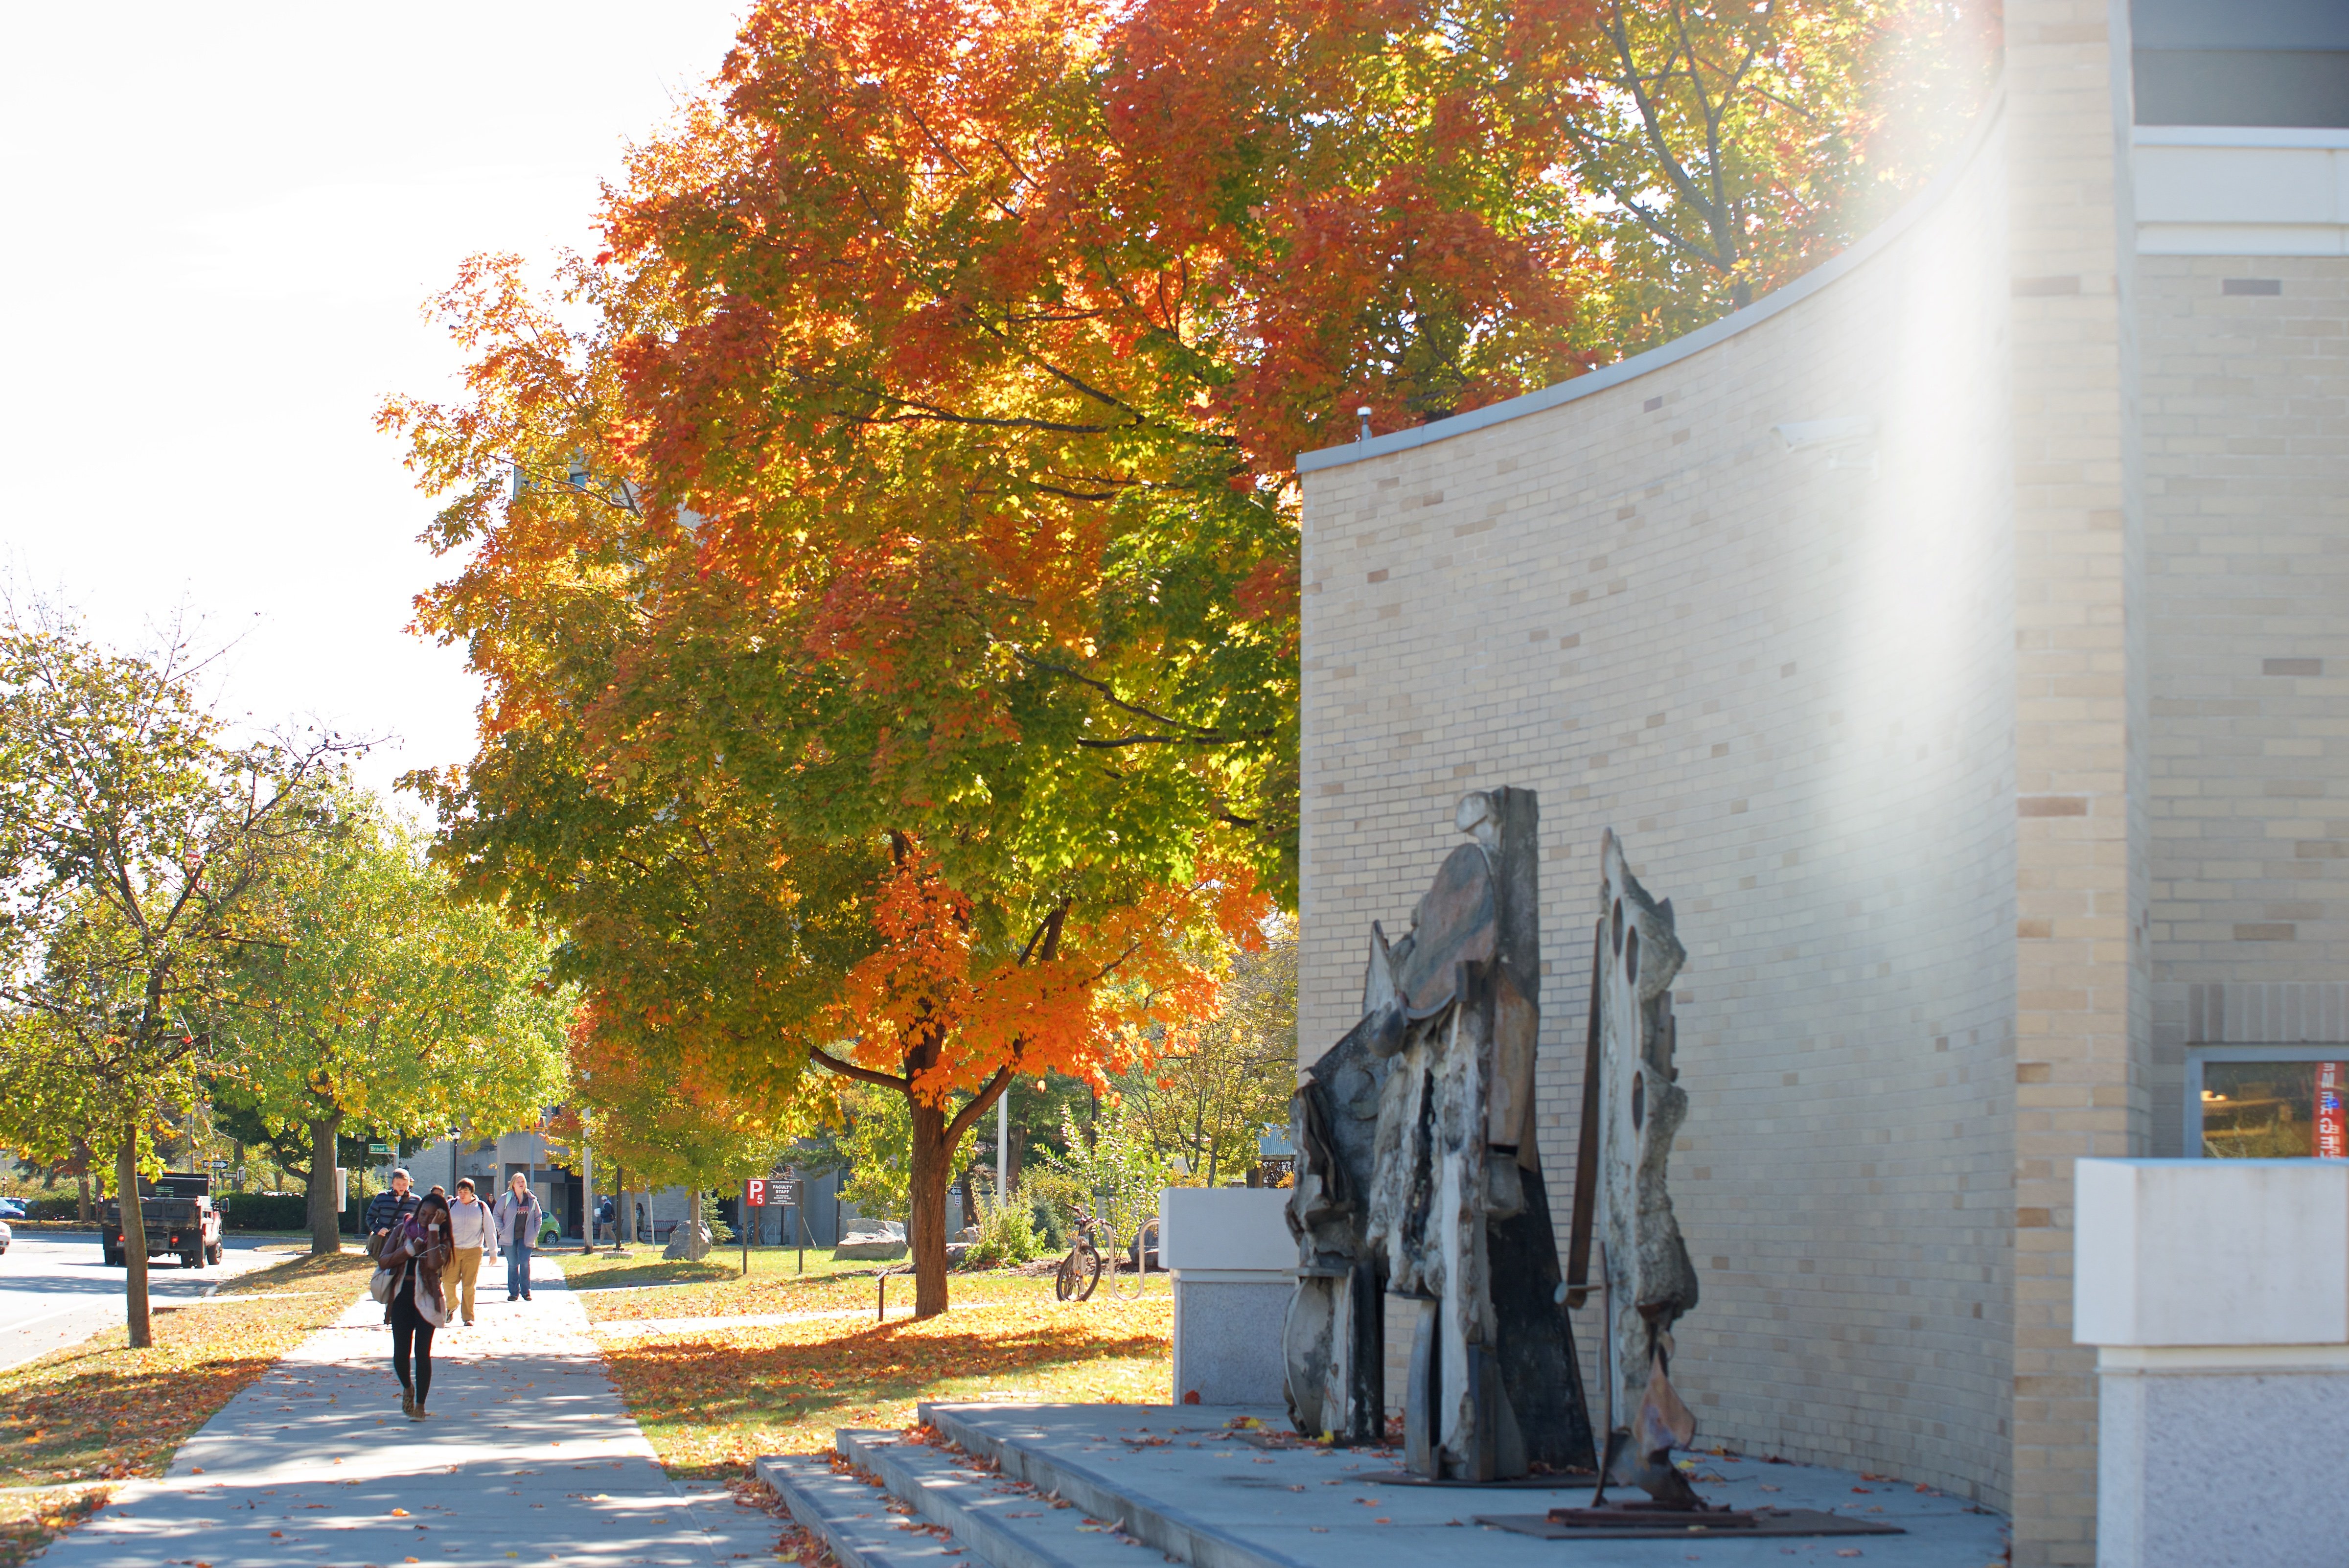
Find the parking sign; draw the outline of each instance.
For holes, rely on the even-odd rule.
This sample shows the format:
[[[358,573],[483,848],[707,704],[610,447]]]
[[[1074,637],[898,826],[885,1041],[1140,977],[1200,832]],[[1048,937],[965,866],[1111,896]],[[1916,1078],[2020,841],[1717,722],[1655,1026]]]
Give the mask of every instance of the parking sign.
[[[748,1183],[747,1206],[756,1208],[767,1206],[767,1181],[763,1179],[750,1179]]]

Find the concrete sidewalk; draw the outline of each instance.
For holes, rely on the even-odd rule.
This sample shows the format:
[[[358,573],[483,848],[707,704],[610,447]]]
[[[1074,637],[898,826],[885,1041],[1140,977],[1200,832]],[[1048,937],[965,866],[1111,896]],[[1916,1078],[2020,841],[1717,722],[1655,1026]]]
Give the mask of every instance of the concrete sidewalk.
[[[383,1568],[406,1563],[714,1564],[772,1560],[781,1521],[735,1503],[722,1486],[667,1481],[604,1369],[582,1308],[550,1260],[533,1258],[533,1302],[505,1303],[502,1287],[482,1293],[477,1328],[442,1329],[437,1337],[430,1419],[413,1423],[402,1415],[380,1306],[362,1296],[335,1325],[316,1334],[218,1414],[179,1453],[166,1480],[127,1484],[110,1506],[38,1557],[42,1568]]]

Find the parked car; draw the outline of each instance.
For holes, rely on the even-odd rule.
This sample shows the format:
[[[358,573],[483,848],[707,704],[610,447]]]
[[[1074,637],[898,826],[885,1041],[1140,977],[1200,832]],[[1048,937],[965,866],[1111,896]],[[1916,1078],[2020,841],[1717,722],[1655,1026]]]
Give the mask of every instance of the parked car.
[[[222,1218],[210,1198],[211,1177],[200,1174],[166,1172],[152,1184],[143,1183],[140,1207],[149,1256],[177,1254],[184,1268],[198,1268],[222,1261]],[[104,1262],[110,1266],[125,1266],[127,1262],[119,1199],[106,1202],[101,1219],[101,1242]]]
[[[0,1223],[0,1254],[5,1254],[13,1240],[13,1236],[9,1227],[4,1223]]]
[[[0,1197],[0,1220],[22,1220],[26,1218],[27,1211],[24,1200],[15,1198]]]

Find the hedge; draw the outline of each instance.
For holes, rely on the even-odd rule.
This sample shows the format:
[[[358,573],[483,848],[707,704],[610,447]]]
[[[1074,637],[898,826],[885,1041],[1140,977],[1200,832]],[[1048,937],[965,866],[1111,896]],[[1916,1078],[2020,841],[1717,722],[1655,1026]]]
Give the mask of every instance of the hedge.
[[[216,1199],[216,1206],[222,1210],[223,1229],[243,1231],[307,1231],[309,1223],[306,1195],[297,1194],[231,1193]]]

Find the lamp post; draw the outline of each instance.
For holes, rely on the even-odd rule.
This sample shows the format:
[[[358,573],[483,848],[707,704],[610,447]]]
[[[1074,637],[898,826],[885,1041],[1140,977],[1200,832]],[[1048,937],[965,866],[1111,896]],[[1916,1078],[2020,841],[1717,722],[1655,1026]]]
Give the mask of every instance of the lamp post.
[[[592,1147],[589,1137],[589,1113],[583,1105],[580,1114],[581,1136],[581,1181],[583,1192],[583,1251],[591,1255],[595,1250],[595,1209],[596,1198],[595,1186]]]

